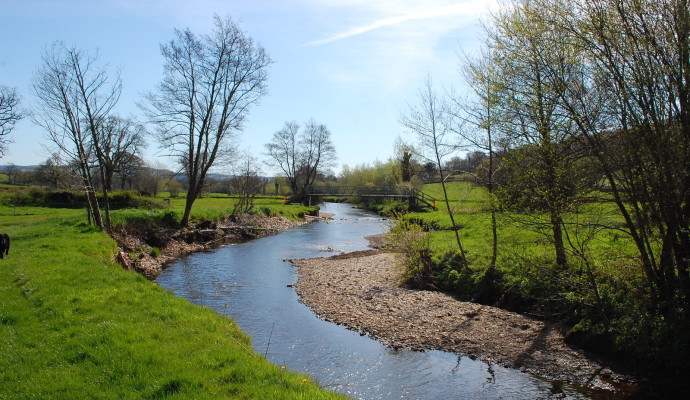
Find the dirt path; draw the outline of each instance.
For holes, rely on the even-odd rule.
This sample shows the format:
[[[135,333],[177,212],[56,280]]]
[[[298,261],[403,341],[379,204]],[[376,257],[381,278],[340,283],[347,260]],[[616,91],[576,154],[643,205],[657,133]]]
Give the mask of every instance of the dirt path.
[[[400,267],[395,254],[374,250],[369,250],[325,258],[290,260],[298,269],[297,291],[302,301],[324,319],[343,325],[377,339],[391,347],[419,350],[438,349],[456,353],[532,373],[543,377],[596,388],[612,389],[610,382],[629,382],[631,378],[617,374],[606,366],[590,358],[583,352],[565,344],[563,334],[558,326],[493,307],[459,301],[444,293],[406,289],[399,286]]]

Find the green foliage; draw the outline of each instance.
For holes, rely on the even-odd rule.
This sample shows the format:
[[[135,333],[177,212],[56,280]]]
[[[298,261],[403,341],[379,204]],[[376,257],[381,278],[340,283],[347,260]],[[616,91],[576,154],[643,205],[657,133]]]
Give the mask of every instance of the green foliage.
[[[152,247],[150,254],[153,258],[158,258],[161,254],[160,249],[157,247]]]
[[[414,287],[425,287],[430,283],[433,277],[433,267],[431,261],[431,253],[428,234],[422,230],[419,226],[404,219],[398,219],[391,228],[388,237],[392,250],[399,252],[403,255],[403,273],[402,278],[404,282]]]
[[[425,288],[431,287],[452,292],[460,298],[566,321],[573,327],[569,338],[573,343],[610,352],[624,352],[650,361],[663,354],[667,364],[688,365],[688,340],[681,342],[673,337],[687,337],[686,323],[682,311],[674,312],[671,318],[659,319],[643,272],[636,263],[636,248],[630,237],[621,230],[622,220],[614,206],[605,195],[599,195],[599,201],[586,203],[578,207],[578,213],[564,213],[564,228],[567,235],[569,260],[565,266],[557,266],[550,237],[534,228],[534,224],[549,224],[548,215],[536,212],[529,213],[499,212],[497,221],[499,244],[497,268],[489,268],[491,253],[491,199],[483,188],[463,182],[449,183],[450,199],[460,230],[470,268],[464,272],[459,264],[449,217],[442,211],[411,212],[399,215],[391,237],[396,249],[404,254],[405,276],[409,284]],[[439,185],[426,185],[424,191],[433,195]]]
[[[406,214],[410,211],[410,207],[409,202],[405,201],[388,199],[385,199],[381,201],[369,201],[366,205],[366,209],[373,211],[381,215],[392,217],[396,217],[400,215]],[[350,202],[356,203],[356,199],[351,199]]]
[[[269,363],[251,349],[249,339],[231,320],[205,308],[176,297],[134,272],[123,270],[113,262],[117,246],[107,235],[84,224],[82,210],[43,208],[17,208],[16,216],[12,208],[0,207],[2,230],[12,236],[12,251],[2,262],[0,275],[0,398],[96,398],[103,399],[176,397],[202,399],[227,398],[289,398],[322,399],[343,397],[321,390],[304,376],[291,373]]]
[[[376,160],[372,165],[365,164],[361,164],[351,168],[347,165],[343,166],[342,171],[338,180],[338,185],[349,186],[395,186],[402,182],[401,177],[401,166],[399,161],[391,159],[384,163]]]
[[[83,192],[63,191],[48,191],[40,187],[22,187],[11,190],[5,191],[0,194],[0,204],[7,206],[38,206],[68,208],[84,208],[87,201],[86,196]],[[159,208],[163,207],[163,203],[158,199],[143,197],[135,194],[129,191],[117,191],[109,194],[112,209],[131,208]],[[102,195],[98,194],[99,202],[102,202]]]

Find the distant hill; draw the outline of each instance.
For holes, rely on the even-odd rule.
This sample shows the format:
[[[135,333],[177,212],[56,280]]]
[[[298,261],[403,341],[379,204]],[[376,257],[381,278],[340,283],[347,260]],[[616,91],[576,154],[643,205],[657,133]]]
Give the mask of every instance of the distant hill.
[[[32,171],[38,167],[38,165],[31,165],[25,166],[15,165],[11,165],[12,166],[19,169],[19,170],[26,171]],[[10,165],[0,165],[0,173],[5,173],[6,170]]]

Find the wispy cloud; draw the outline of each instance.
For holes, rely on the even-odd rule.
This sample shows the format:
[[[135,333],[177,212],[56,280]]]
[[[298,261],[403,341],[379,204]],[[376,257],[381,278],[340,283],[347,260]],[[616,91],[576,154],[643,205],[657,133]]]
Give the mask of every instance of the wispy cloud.
[[[355,27],[346,31],[327,38],[313,41],[304,44],[305,47],[313,46],[317,46],[330,43],[369,32],[374,30],[399,24],[411,21],[462,15],[468,16],[477,14],[476,2],[465,2],[463,3],[433,8],[428,10],[414,12],[398,16],[390,17],[381,19],[366,25]]]

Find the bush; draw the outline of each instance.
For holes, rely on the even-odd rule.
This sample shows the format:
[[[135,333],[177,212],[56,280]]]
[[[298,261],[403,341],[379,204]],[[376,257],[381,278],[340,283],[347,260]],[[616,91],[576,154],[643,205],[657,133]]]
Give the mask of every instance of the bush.
[[[404,282],[414,287],[424,287],[429,285],[433,280],[433,267],[431,259],[431,254],[429,238],[427,233],[423,231],[420,226],[401,219],[397,219],[387,236],[392,250],[403,254],[403,268],[404,266],[403,278]]]
[[[171,210],[167,210],[162,214],[161,218],[161,222],[162,220],[166,225],[173,226],[179,226],[179,222],[180,220],[175,212]]]
[[[26,191],[14,191],[5,194],[4,193],[0,201],[3,205],[8,206],[26,206],[34,204],[34,201],[31,195]]]
[[[150,252],[151,257],[156,258],[158,258],[161,254],[161,252],[159,248],[157,247],[152,247],[151,251]]]
[[[31,195],[36,197],[35,198],[36,203],[44,203],[45,205],[52,206],[60,205],[65,206],[74,206],[78,205],[80,199],[75,193],[67,191],[60,191],[58,192],[51,192],[38,194],[38,193]]]
[[[405,201],[395,200],[385,200],[380,208],[380,213],[386,216],[392,217],[392,216],[405,214],[409,212],[409,203]]]

